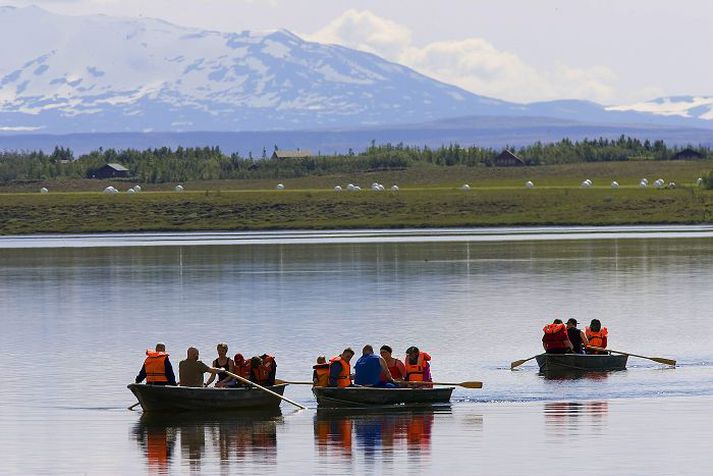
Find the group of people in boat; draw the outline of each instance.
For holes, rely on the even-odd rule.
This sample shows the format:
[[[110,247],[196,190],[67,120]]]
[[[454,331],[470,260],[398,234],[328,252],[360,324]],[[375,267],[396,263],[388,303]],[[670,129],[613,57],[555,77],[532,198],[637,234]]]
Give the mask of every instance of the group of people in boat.
[[[404,362],[392,356],[393,350],[390,346],[386,345],[381,346],[379,355],[375,354],[372,346],[367,344],[363,347],[361,357],[356,361],[353,373],[350,362],[355,353],[351,348],[347,348],[339,355],[331,358],[328,363],[324,356],[318,357],[317,362],[313,367],[313,385],[321,387],[348,387],[353,385],[371,387],[392,388],[403,386],[428,385],[432,380],[430,364],[431,356],[414,346],[407,348]]]
[[[139,373],[134,380],[139,383],[145,380],[148,385],[178,385],[192,387],[206,387],[212,384],[217,378],[216,387],[236,387],[246,385],[244,381],[236,378],[228,373],[235,374],[245,379],[263,386],[275,385],[276,361],[272,355],[266,354],[245,359],[242,354],[236,353],[233,359],[227,356],[228,345],[220,342],[217,346],[218,357],[209,366],[200,360],[198,348],[188,347],[186,359],[179,363],[179,379],[177,383],[165,344],[157,343],[154,350],[146,349],[146,357]],[[204,377],[206,373],[211,375],[206,383]]]
[[[561,319],[556,319],[550,324],[545,325],[543,329],[544,334],[542,341],[545,352],[555,354],[574,353],[601,354],[606,353],[608,331],[607,328],[602,326],[600,320],[596,319],[592,319],[591,323],[583,331],[577,327],[578,322],[575,318],[570,318],[565,325]]]
[[[139,373],[135,380],[137,384],[143,381],[151,385],[178,385],[192,387],[206,387],[216,381],[215,387],[224,388],[243,386],[246,382],[233,376],[232,374],[263,386],[275,385],[276,361],[272,355],[266,354],[245,359],[241,353],[235,354],[233,359],[227,356],[228,345],[220,342],[217,346],[217,357],[210,366],[199,360],[199,350],[194,347],[188,347],[186,359],[179,363],[179,377],[177,381],[164,343],[157,343],[154,350],[146,349],[146,357]],[[414,346],[407,348],[404,362],[393,357],[391,346],[385,345],[381,346],[379,355],[375,354],[372,345],[365,345],[362,350],[362,354],[355,364],[353,373],[350,362],[355,353],[351,348],[347,348],[339,355],[327,361],[324,356],[320,356],[313,368],[313,384],[317,386],[346,387],[355,385],[362,386],[390,388],[401,386],[428,386],[432,380],[430,364],[431,356]],[[210,374],[209,379],[205,382],[205,374]]]

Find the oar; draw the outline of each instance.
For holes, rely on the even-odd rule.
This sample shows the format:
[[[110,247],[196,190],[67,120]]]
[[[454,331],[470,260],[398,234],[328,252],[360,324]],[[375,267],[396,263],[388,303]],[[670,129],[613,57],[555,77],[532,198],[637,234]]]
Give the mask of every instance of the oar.
[[[514,361],[515,362],[511,362],[511,370],[533,359],[537,357],[538,356],[533,356],[531,357],[526,359]]]
[[[314,383],[313,382],[303,381],[288,381],[277,379],[275,379],[275,383],[278,384],[282,384],[303,385],[314,385]]]
[[[141,403],[139,402],[137,402],[132,405],[128,407],[128,410],[132,410]]]
[[[466,381],[458,383],[433,382],[429,382],[421,381],[417,382],[403,381],[399,381],[409,385],[415,384],[418,385],[430,385],[453,386],[458,386],[466,388],[474,389],[483,387],[483,383],[479,381]]]
[[[301,409],[307,409],[300,404],[285,397],[262,386],[229,371],[225,371],[225,375],[226,374],[246,384],[251,385],[263,391],[289,403]]]
[[[606,352],[606,351],[618,354],[636,357],[654,361],[655,362],[665,365],[676,366],[676,360],[663,358],[659,357],[649,357],[630,353],[597,347],[595,346],[589,346],[587,347],[595,350],[602,351]]]

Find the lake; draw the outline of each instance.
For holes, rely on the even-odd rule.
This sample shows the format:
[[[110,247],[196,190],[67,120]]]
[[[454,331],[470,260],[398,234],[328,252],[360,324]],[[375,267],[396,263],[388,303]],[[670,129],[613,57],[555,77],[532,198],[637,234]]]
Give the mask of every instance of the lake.
[[[711,474],[713,467],[709,444],[713,431],[710,409],[713,402],[713,349],[705,336],[713,335],[710,313],[713,284],[713,227],[518,228],[513,229],[151,234],[136,235],[0,237],[0,296],[2,359],[0,442],[3,474],[123,474],[199,472],[210,474],[353,474],[415,471],[419,473],[566,474],[575,471],[622,474]],[[231,354],[275,354],[279,379],[308,381],[317,355],[336,355],[345,347],[390,344],[399,358],[411,344],[431,353],[434,378],[440,381],[483,380],[483,390],[456,389],[451,407],[433,411],[319,412],[309,386],[289,386],[284,394],[310,408],[298,412],[284,402],[278,414],[155,417],[126,409],[136,401],[126,387],[140,370],[146,348],[165,341],[175,369],[190,345],[198,347],[206,364],[214,359],[217,342],[228,342]],[[540,353],[542,327],[554,318],[578,318],[581,328],[597,317],[609,328],[609,348],[644,355],[677,359],[677,369],[631,357],[626,371],[576,379],[552,379],[539,375],[534,360],[511,372],[510,362]]]

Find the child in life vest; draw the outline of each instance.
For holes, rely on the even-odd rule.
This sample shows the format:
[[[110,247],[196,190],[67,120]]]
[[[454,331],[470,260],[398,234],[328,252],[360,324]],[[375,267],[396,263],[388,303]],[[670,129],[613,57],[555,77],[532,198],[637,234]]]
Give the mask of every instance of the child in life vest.
[[[317,359],[317,363],[313,367],[313,382],[314,386],[326,387],[329,383],[329,363],[327,363],[325,356],[319,356]]]

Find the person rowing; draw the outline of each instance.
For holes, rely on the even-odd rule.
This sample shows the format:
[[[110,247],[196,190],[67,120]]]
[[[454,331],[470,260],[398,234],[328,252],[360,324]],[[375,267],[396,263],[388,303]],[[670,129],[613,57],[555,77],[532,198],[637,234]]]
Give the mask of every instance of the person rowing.
[[[358,360],[354,366],[355,372],[355,384],[361,386],[373,387],[392,388],[397,386],[391,374],[384,358],[375,354],[372,345],[364,345],[362,355]],[[382,380],[382,374],[384,377]]]
[[[217,348],[218,358],[213,361],[213,367],[222,369],[229,372],[235,372],[233,359],[227,357],[228,347],[227,343],[218,343]],[[225,374],[225,378],[219,379],[215,386],[218,388],[229,386],[233,379],[229,375]],[[205,386],[210,386],[215,379],[217,374],[211,374]]]

